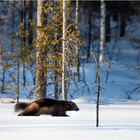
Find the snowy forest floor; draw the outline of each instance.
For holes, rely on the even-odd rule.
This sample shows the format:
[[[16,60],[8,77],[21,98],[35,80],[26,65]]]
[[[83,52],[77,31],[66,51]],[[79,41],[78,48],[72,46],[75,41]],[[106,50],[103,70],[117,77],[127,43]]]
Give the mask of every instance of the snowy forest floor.
[[[99,128],[95,127],[96,124],[95,104],[85,104],[81,103],[77,100],[80,111],[76,112],[70,112],[66,113],[71,117],[53,117],[49,116],[31,117],[17,117],[15,113],[13,113],[13,109],[14,105],[8,103],[0,104],[0,134],[1,140],[27,140],[25,139],[32,140],[38,140],[42,139],[55,140],[94,140],[92,139],[99,140],[116,140],[114,139],[121,140],[138,140],[140,137],[140,111],[139,102],[134,104],[133,105],[133,101],[128,103],[110,105],[105,107],[104,105],[100,106],[100,119]]]

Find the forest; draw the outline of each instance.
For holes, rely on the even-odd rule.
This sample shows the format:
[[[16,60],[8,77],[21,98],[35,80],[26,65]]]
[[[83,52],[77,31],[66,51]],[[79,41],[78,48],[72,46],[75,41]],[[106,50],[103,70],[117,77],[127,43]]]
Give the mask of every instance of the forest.
[[[0,45],[1,75],[0,84],[1,94],[5,94],[11,97],[11,93],[15,96],[11,98],[17,98],[17,102],[20,96],[20,92],[25,92],[27,98],[31,98],[32,95],[35,94],[35,99],[52,96],[56,99],[60,98],[62,91],[62,74],[63,72],[62,67],[63,49],[62,44],[63,40],[62,25],[63,19],[62,15],[63,3],[62,1],[56,1],[52,2],[46,1],[26,1],[1,1],[0,4],[1,8],[0,13],[1,13],[0,22],[1,34]],[[97,60],[97,62],[101,52],[100,47],[98,44],[101,40],[100,28],[101,2],[99,1],[67,1],[66,16],[66,54],[65,58],[66,72],[66,94],[72,97],[74,93],[79,90],[78,83],[82,83],[84,88],[88,89],[88,85],[85,79],[85,75],[79,71],[80,66],[87,61],[94,54]],[[118,1],[114,2],[108,1],[103,1],[105,5],[104,34],[103,33],[104,39],[103,45],[104,51],[104,64],[107,70],[106,79],[107,84],[111,66],[116,63],[121,52],[122,48],[118,48],[117,53],[115,52],[117,41],[121,39],[131,42],[136,52],[140,52],[138,44],[139,40],[138,36],[132,36],[128,32],[127,27],[135,24],[139,29],[139,2],[135,1],[124,1],[122,2]],[[136,64],[127,66],[127,67],[135,70],[139,69],[139,56],[136,56]],[[139,84],[136,84],[133,90],[127,91],[128,99],[133,92],[139,92]],[[71,94],[69,90],[73,82],[76,88]],[[110,42],[115,42],[113,46],[110,48],[106,45]],[[27,72],[32,76],[32,80],[28,80]],[[97,79],[97,73],[92,80]],[[115,23],[112,27],[111,20]]]
[[[126,1],[112,1],[100,0],[96,1],[76,0],[37,0],[32,1],[28,0],[0,0],[0,90],[0,135],[3,140],[16,139],[71,139],[75,140],[96,139],[105,139],[109,140],[116,139],[139,139],[140,122],[139,118],[140,88],[140,44],[140,2],[128,0]],[[67,112],[70,117],[52,117],[45,115],[38,117],[17,117],[13,112],[15,104],[22,102],[31,102],[44,98],[49,98],[66,102],[72,100],[77,106],[79,112],[69,111]]]

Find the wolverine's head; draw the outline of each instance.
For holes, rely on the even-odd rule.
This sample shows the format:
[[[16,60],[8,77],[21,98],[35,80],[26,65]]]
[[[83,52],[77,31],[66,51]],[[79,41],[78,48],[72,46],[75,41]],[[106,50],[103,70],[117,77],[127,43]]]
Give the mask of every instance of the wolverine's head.
[[[78,111],[79,109],[75,103],[71,101],[69,102],[70,106],[70,110],[73,111]]]

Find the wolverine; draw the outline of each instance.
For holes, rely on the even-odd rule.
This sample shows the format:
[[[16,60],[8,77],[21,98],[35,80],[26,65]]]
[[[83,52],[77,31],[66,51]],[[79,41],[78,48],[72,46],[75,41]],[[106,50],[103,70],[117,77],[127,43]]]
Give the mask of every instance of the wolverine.
[[[78,111],[79,109],[75,103],[71,101],[58,100],[47,98],[42,98],[44,99],[40,99],[35,101],[31,103],[23,103],[21,102],[16,104],[15,107],[15,112],[24,111],[21,113],[17,115],[19,116],[38,116],[43,115],[60,116],[69,116],[66,113],[66,111]]]

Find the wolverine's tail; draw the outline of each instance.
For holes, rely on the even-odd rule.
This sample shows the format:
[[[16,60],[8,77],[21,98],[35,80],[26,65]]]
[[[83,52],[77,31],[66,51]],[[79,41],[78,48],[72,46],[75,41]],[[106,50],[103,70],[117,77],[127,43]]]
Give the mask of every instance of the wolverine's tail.
[[[17,103],[15,106],[15,112],[20,112],[18,111],[23,110],[31,104],[32,103]]]

